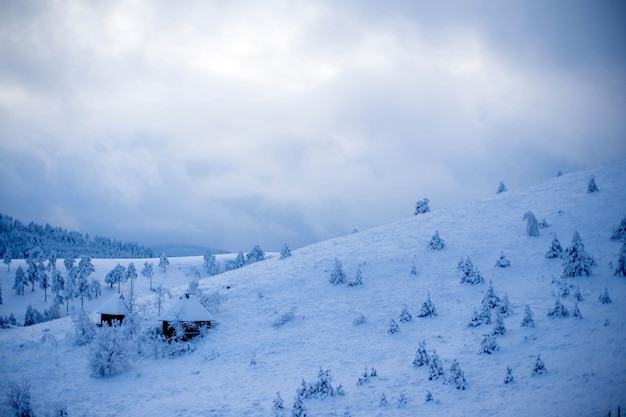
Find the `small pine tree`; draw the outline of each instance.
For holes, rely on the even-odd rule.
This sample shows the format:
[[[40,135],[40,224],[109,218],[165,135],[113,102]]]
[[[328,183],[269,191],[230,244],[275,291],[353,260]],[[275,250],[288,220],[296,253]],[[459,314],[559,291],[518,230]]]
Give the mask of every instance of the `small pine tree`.
[[[545,257],[549,259],[556,258],[562,258],[563,254],[563,249],[558,239],[555,235],[548,250],[545,255]]]
[[[343,272],[343,267],[340,261],[336,258],[335,259],[335,264],[329,280],[329,282],[333,285],[345,284],[346,282],[346,275],[344,271]]]
[[[577,301],[583,301],[583,297],[582,295],[579,287],[576,287],[576,290],[574,294],[574,299]]]
[[[162,270],[164,274],[166,272],[166,268],[169,264],[169,260],[166,254],[164,252],[160,254],[159,259],[159,265],[158,265]]]
[[[506,293],[498,303],[496,309],[497,313],[498,313],[504,317],[509,317],[511,314],[510,302],[507,294]]]
[[[381,397],[379,401],[379,407],[385,407],[389,404],[388,403],[385,393],[382,393]]]
[[[430,211],[429,203],[429,199],[427,198],[422,199],[424,200],[417,201],[415,210],[414,214],[416,215],[426,213]]]
[[[412,316],[409,311],[407,306],[404,306],[402,311],[400,315],[399,321],[402,323],[406,323],[412,320]]]
[[[219,273],[219,266],[215,256],[211,250],[207,249],[203,257],[203,263],[205,270],[209,276],[213,276]]]
[[[443,368],[441,360],[437,354],[436,350],[433,350],[433,354],[429,358],[428,362],[429,366],[429,380],[434,380],[439,378],[443,376],[444,374]]]
[[[443,250],[445,247],[445,243],[443,239],[441,239],[438,231],[436,231],[434,235],[432,237],[428,245],[428,248],[432,250]]]
[[[272,410],[275,416],[276,417],[277,417],[281,416],[284,410],[284,403],[282,397],[280,396],[280,392],[276,392],[276,397],[273,401]]]
[[[605,287],[604,291],[599,297],[599,301],[604,304],[608,304],[613,302],[612,301],[609,295],[607,287]]]
[[[508,191],[507,188],[503,182],[501,181],[497,190],[497,194]]]
[[[520,325],[520,327],[535,327],[533,316],[534,315],[529,305],[527,304],[526,303],[525,309],[524,316],[522,321]]]
[[[24,293],[25,287],[28,281],[27,280],[26,274],[24,270],[20,264],[16,270],[13,288],[17,293],[19,295],[24,295]]]
[[[611,236],[611,240],[626,240],[626,216],[621,220],[620,224],[617,229],[614,228]]]
[[[587,192],[590,193],[598,192],[599,190],[599,189],[596,184],[595,180],[595,176],[594,178],[593,174],[589,180],[587,188]]]
[[[265,259],[265,254],[259,245],[255,245],[251,251],[247,254],[246,255],[246,264],[249,264],[261,261]]]
[[[576,318],[582,319],[583,317],[578,306],[578,303],[576,303],[574,307],[574,310],[572,314],[573,317]]]
[[[495,324],[493,329],[492,330],[492,335],[496,336],[503,335],[506,333],[506,329],[502,316],[499,314],[497,314]]]
[[[438,315],[436,308],[433,302],[431,301],[429,292],[428,294],[427,292],[427,297],[426,301],[422,304],[421,310],[418,316],[419,317],[433,317]]]
[[[491,334],[484,334],[483,339],[481,343],[481,347],[479,351],[479,354],[492,354],[500,349],[499,345],[498,345],[495,337]]]
[[[461,272],[461,283],[468,283],[474,285],[479,284],[484,282],[484,280],[480,273],[474,266],[470,258],[468,256],[466,260],[462,258],[459,262],[457,267]]]
[[[497,261],[495,265],[497,267],[506,268],[510,267],[510,262],[503,252],[501,252],[500,256]]]
[[[358,267],[356,273],[355,281],[351,282],[350,281],[347,285],[350,287],[356,287],[363,286],[362,277],[362,273],[360,267]]]
[[[428,389],[425,397],[425,401],[428,402],[433,402],[435,401],[433,396],[431,392]]]
[[[450,369],[450,376],[447,381],[448,383],[453,385],[459,390],[465,390],[467,386],[467,381],[464,375],[464,373],[461,369],[456,359],[454,359]]]
[[[10,266],[12,259],[12,251],[11,249],[7,247],[3,256],[3,262],[6,266],[7,264],[7,272],[10,272]]]
[[[387,333],[392,335],[400,332],[400,330],[398,324],[394,321],[396,320],[391,319],[390,321],[389,328],[388,327]]]
[[[397,408],[400,409],[406,408],[407,404],[407,400],[408,402],[406,395],[403,393],[401,393],[398,398],[397,403]]]
[[[552,310],[549,311],[548,316],[552,318],[564,318],[569,316],[569,312],[567,308],[561,303],[559,299],[556,299],[555,305]]]
[[[497,307],[501,300],[495,293],[493,286],[492,281],[490,281],[489,287],[483,298],[482,303],[483,308],[487,309],[485,308],[493,309]]]
[[[491,324],[491,309],[483,307],[479,312],[475,307],[472,316],[469,323],[468,322],[468,327],[477,327],[484,324]]]
[[[523,220],[527,222],[527,235],[530,236],[539,236],[539,231],[538,222],[535,216],[532,212],[533,211],[528,211],[523,215]]]
[[[292,417],[306,417],[307,413],[307,410],[305,406],[304,407],[303,399],[300,395],[296,395],[292,409],[291,416]]]
[[[617,266],[613,274],[619,277],[626,277],[626,240],[624,240],[622,247],[620,251],[617,263]]]
[[[532,371],[532,375],[540,375],[545,374],[547,370],[543,361],[541,360],[540,355],[538,355],[533,366]]]
[[[592,257],[585,251],[583,242],[578,232],[576,231],[572,240],[572,243],[570,247],[566,248],[563,259],[563,270],[562,277],[572,277],[587,276],[591,275],[591,267],[594,263]]]
[[[24,322],[24,327],[29,326],[44,322],[46,320],[45,319],[44,315],[35,308],[33,308],[31,304],[27,308],[25,315]]]
[[[429,365],[429,357],[426,351],[425,345],[425,341],[424,340],[419,343],[419,344],[413,363],[413,367],[417,368],[425,365]]]
[[[513,382],[514,382],[514,378],[512,374],[512,369],[509,367],[507,367],[507,370],[506,375],[504,380],[504,384],[509,384]]]
[[[282,247],[280,252],[280,256],[279,259],[282,260],[292,256],[291,252],[287,244],[285,242]]]
[[[417,275],[417,270],[415,262],[413,262],[411,270],[411,275]]]

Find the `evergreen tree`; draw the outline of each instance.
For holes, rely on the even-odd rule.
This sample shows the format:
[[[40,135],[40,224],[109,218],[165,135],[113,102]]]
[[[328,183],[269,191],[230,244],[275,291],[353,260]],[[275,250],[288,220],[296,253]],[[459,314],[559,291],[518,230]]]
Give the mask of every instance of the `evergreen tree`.
[[[510,267],[510,262],[504,254],[505,253],[501,252],[500,256],[497,261],[495,265],[497,267],[506,268]]]
[[[539,231],[538,222],[535,216],[531,211],[527,211],[523,216],[523,220],[527,222],[527,232],[528,236],[539,236]]]
[[[159,259],[159,264],[158,266],[163,269],[161,270],[165,273],[166,272],[166,268],[169,264],[169,260],[166,254],[165,253],[161,253]]]
[[[509,384],[513,382],[514,382],[514,378],[512,374],[512,369],[509,367],[507,367],[507,370],[506,375],[504,380],[504,384]]]
[[[571,246],[567,248],[564,253],[563,264],[563,271],[562,276],[565,278],[570,277],[589,276],[591,273],[591,267],[594,263],[592,257],[585,251],[583,242],[578,232],[576,231],[573,237]]]
[[[497,314],[495,323],[494,327],[492,331],[492,335],[496,336],[503,335],[506,333],[506,329],[502,316],[499,314]]]
[[[437,230],[433,236],[432,236],[431,240],[428,245],[428,249],[429,248],[433,250],[441,250],[445,248],[445,243],[440,237],[438,232]]]
[[[502,181],[501,181],[497,190],[497,194],[508,191],[506,187]]]
[[[143,276],[149,279],[150,291],[152,291],[153,290],[152,285],[152,279],[154,275],[154,271],[153,264],[154,263],[146,261],[142,270],[141,273]]]
[[[417,275],[417,270],[415,262],[415,260],[412,265],[411,271],[411,275]]]
[[[450,384],[454,385],[457,389],[461,390],[465,390],[467,386],[467,382],[463,372],[460,367],[456,359],[454,359],[450,371],[450,376],[447,381]]]
[[[427,198],[422,199],[424,200],[417,201],[415,211],[415,215],[426,213],[430,211],[429,203],[429,199]]]
[[[587,192],[590,193],[598,192],[599,190],[597,186],[595,181],[595,177],[592,175],[588,183]]]
[[[576,287],[576,290],[574,294],[574,299],[578,301],[583,301],[583,297],[582,295],[579,287]]]
[[[562,258],[563,254],[563,250],[561,245],[558,239],[555,235],[547,252],[544,256],[549,259],[556,258]]]
[[[280,396],[280,392],[276,392],[276,397],[273,401],[272,410],[274,414],[275,417],[279,417],[283,415],[284,407],[284,405],[282,397]]]
[[[468,324],[468,327],[477,327],[483,324],[491,324],[491,309],[483,305],[480,312],[475,308],[473,312],[472,318]]]
[[[572,314],[573,317],[576,318],[582,319],[583,317],[578,306],[578,303],[575,303],[574,308],[574,310]]]
[[[249,264],[261,261],[265,259],[265,254],[259,246],[260,245],[255,245],[251,251],[247,254],[246,255],[246,259],[245,264]]]
[[[457,267],[462,273],[461,279],[461,283],[468,283],[472,285],[476,285],[484,282],[483,278],[479,271],[475,268],[470,258],[468,256],[466,260],[461,259]]]
[[[208,275],[211,276],[215,275],[219,273],[219,266],[217,263],[215,255],[214,255],[210,249],[207,249],[204,255],[204,267]]]
[[[401,323],[406,323],[412,320],[412,316],[408,310],[408,308],[406,305],[404,306],[399,319]]]
[[[548,370],[546,370],[544,362],[541,360],[540,355],[538,355],[533,367],[532,371],[532,375],[539,375],[543,374]]]
[[[10,265],[12,260],[12,256],[11,249],[7,247],[7,248],[3,256],[3,262],[6,266],[7,264],[7,271],[10,272]]]
[[[422,304],[422,307],[420,313],[417,317],[430,317],[437,316],[438,314],[434,304],[431,300],[430,298],[430,294],[428,292],[426,301]]]
[[[561,300],[557,298],[555,304],[555,305],[552,310],[549,311],[548,316],[552,318],[564,318],[569,316],[569,312],[565,306],[559,301]]]
[[[337,285],[346,283],[346,275],[343,269],[341,262],[336,258],[335,259],[335,265],[330,277],[329,282],[334,285]]]
[[[613,274],[619,277],[626,277],[626,240],[624,240],[619,255],[617,263],[617,266]]]
[[[614,228],[611,236],[611,240],[626,240],[626,216],[621,220],[620,224],[617,229]]]
[[[42,276],[45,272],[45,268],[44,263],[45,258],[43,252],[40,247],[35,247],[27,252],[26,260],[27,270],[27,276],[28,282],[32,284],[32,291],[34,291],[34,287],[35,283],[41,280]]]
[[[500,349],[499,345],[498,345],[495,337],[491,334],[484,334],[483,339],[481,343],[481,347],[479,351],[479,354],[492,354]]]
[[[245,257],[242,251],[239,251],[235,259],[234,264],[235,268],[240,268],[244,266],[245,266]]]
[[[54,303],[57,304],[62,304],[64,301],[63,292],[65,288],[65,280],[60,270],[55,270],[52,275],[52,282],[51,291],[55,294]]]
[[[75,293],[76,297],[80,297],[81,301],[81,311],[84,307],[84,299],[86,296],[89,300],[92,296],[92,289],[88,282],[88,278],[95,270],[95,269],[91,262],[91,258],[87,256],[83,256],[79,262],[77,269],[76,282]]]
[[[520,327],[535,327],[533,317],[534,314],[531,310],[530,306],[526,303],[525,309],[524,316],[522,321]]]
[[[302,397],[300,395],[296,395],[292,409],[291,417],[306,417],[307,415],[307,410],[305,406],[304,405]]]
[[[397,408],[400,409],[406,408],[407,403],[407,399],[405,394],[403,393],[401,393],[398,398],[397,404]]]
[[[361,269],[362,268],[358,267],[356,272],[355,281],[347,283],[349,287],[354,287],[361,286],[363,285],[362,278],[362,274]]]
[[[500,299],[495,293],[493,288],[492,281],[490,281],[489,287],[483,298],[482,303],[483,307],[486,308],[493,309],[497,307],[501,300]]]
[[[30,304],[27,308],[25,315],[24,322],[24,326],[30,326],[36,324],[41,323],[45,321],[45,319],[42,313],[37,310],[37,309],[32,307]]]
[[[279,259],[282,260],[292,256],[292,255],[287,244],[285,242],[282,247],[280,252],[280,256]]]
[[[23,269],[21,265],[17,268],[15,275],[14,283],[13,288],[17,293],[19,295],[24,295],[24,290],[26,285],[28,281],[27,280],[26,274]]]
[[[601,303],[605,304],[612,303],[612,301],[608,293],[608,290],[605,286],[604,292],[600,295],[599,300]]]
[[[428,402],[433,402],[435,401],[433,396],[431,392],[428,389],[425,397],[425,401]]]
[[[381,397],[379,401],[379,407],[385,407],[389,404],[388,403],[385,393],[382,393]]]
[[[503,316],[501,317],[509,317],[511,313],[510,303],[509,301],[508,294],[505,294],[502,299],[498,302],[496,309],[497,313],[501,315]]]
[[[429,363],[429,380],[434,380],[439,378],[443,376],[444,374],[442,363],[440,359],[435,350],[433,350],[433,354],[429,358],[428,365]]]
[[[390,322],[389,328],[387,332],[392,335],[398,333],[399,333],[400,330],[398,324],[394,321],[396,320],[391,319]]]

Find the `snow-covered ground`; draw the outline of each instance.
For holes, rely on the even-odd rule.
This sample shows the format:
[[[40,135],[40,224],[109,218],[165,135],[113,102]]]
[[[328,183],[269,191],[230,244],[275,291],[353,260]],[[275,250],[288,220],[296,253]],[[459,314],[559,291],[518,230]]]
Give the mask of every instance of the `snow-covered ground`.
[[[169,360],[136,355],[126,371],[111,378],[93,378],[88,371],[88,346],[76,346],[71,337],[73,326],[69,317],[33,326],[0,330],[0,394],[6,395],[9,381],[26,381],[31,384],[32,408],[41,416],[56,403],[66,405],[70,416],[271,416],[277,390],[282,396],[288,416],[301,381],[314,382],[320,368],[331,371],[333,387],[342,385],[345,395],[304,401],[309,416],[379,416],[451,415],[458,416],[544,415],[559,416],[602,416],[626,406],[626,279],[613,275],[622,243],[610,240],[611,232],[626,215],[626,160],[550,179],[529,189],[513,190],[454,207],[434,211],[292,251],[293,256],[282,261],[278,257],[209,278],[202,269],[202,257],[172,258],[166,274],[156,271],[153,285],[163,284],[179,297],[198,274],[203,292],[219,291],[228,298],[214,315],[215,326],[192,353]],[[467,327],[474,310],[479,308],[491,281],[498,296],[508,295],[513,313],[504,319],[507,333],[496,338],[501,350],[490,355],[478,353],[484,336],[494,325]],[[596,260],[590,277],[569,278],[570,295],[560,298],[561,260],[544,258],[554,234],[566,248],[578,230],[588,253]],[[455,358],[467,379],[467,388],[461,391],[439,379],[430,381],[427,367],[414,368],[412,364],[419,344],[423,339],[430,354],[435,348],[447,375]],[[17,296],[11,289],[18,261],[13,261],[10,272],[3,268],[0,279],[4,294],[0,315],[23,315],[29,303],[43,311],[43,289]],[[482,285],[461,284],[457,262],[468,255],[486,280]],[[548,318],[557,297],[572,312],[577,286],[584,299],[577,304],[584,318]],[[360,266],[363,287],[329,284],[336,257],[352,282]],[[549,224],[537,237],[528,236],[522,216],[529,210]],[[126,266],[131,260],[93,260],[100,281],[118,262]],[[140,303],[147,305],[155,298],[141,275],[136,283]],[[417,318],[428,293],[439,312],[437,317]],[[118,290],[105,287],[100,298],[85,303],[86,309],[93,312]],[[520,327],[526,303],[534,311],[535,328]],[[436,230],[447,245],[441,252],[426,247]],[[157,324],[155,307],[144,309],[143,329]],[[356,383],[365,370],[374,367],[379,374],[360,386]],[[539,353],[548,372],[532,376],[532,368]],[[494,266],[502,251],[511,262],[510,269]],[[587,182],[593,174],[600,191],[587,194]],[[405,305],[414,318],[405,324],[398,319]],[[603,305],[597,298],[607,288],[613,303]],[[399,324],[400,333],[388,334],[391,318]],[[511,367],[515,382],[504,384],[507,367]],[[294,317],[280,326],[273,326],[285,313]],[[2,402],[0,415],[10,415],[10,408]],[[406,398],[406,407],[398,408],[399,397]],[[138,272],[146,260],[134,260]],[[379,405],[383,393],[389,404]],[[424,400],[429,390],[435,401]],[[353,323],[363,314],[365,323]],[[410,274],[414,263],[418,274]]]

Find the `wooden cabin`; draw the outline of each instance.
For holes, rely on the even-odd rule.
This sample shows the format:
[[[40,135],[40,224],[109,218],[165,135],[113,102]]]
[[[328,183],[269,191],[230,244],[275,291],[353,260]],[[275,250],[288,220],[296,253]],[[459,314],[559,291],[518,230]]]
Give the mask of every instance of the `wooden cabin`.
[[[208,311],[194,295],[186,294],[178,299],[171,308],[161,315],[159,319],[163,324],[162,328],[163,333],[168,339],[175,338],[179,338],[183,340],[188,340],[200,334],[202,330],[207,329],[211,327],[211,319]],[[184,335],[178,335],[176,331],[176,327],[184,329]]]
[[[123,295],[119,294],[115,294],[103,305],[95,312],[101,315],[101,319],[100,324],[101,326],[105,323],[111,326],[115,320],[121,324],[126,316],[129,312],[129,311],[124,301]]]

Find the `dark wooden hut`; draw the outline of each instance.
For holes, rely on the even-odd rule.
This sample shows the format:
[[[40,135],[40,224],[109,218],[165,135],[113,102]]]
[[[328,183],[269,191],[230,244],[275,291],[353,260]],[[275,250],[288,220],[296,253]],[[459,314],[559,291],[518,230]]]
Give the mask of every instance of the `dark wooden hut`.
[[[168,338],[179,338],[183,340],[188,340],[200,334],[203,329],[210,328],[211,324],[210,314],[194,295],[186,294],[178,299],[171,308],[161,315],[159,319],[162,323],[163,334]],[[177,334],[176,328],[185,330],[183,335]]]
[[[103,305],[96,312],[101,315],[101,320],[100,325],[107,324],[111,326],[115,320],[116,322],[122,323],[126,315],[129,311],[124,301],[123,295],[115,294]]]

